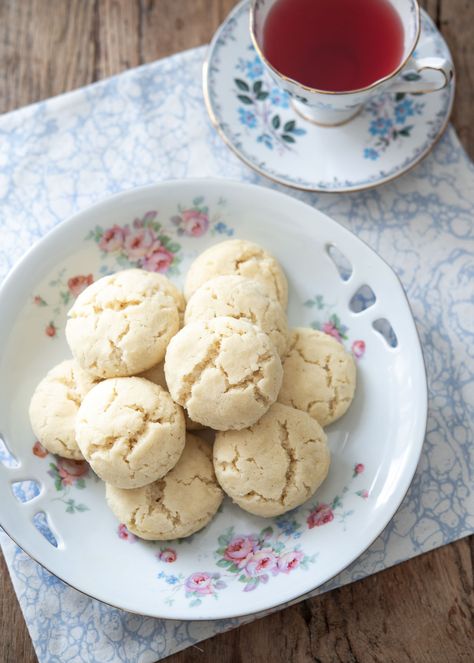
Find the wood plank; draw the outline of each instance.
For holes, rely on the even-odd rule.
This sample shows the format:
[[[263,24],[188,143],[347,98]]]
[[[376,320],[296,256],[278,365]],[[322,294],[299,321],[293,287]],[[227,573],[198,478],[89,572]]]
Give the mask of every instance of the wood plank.
[[[42,0],[0,2],[0,112],[7,111],[84,85],[93,80],[95,54],[94,39],[94,4],[83,0],[71,0],[67,2]]]
[[[120,2],[116,0],[104,0],[95,4],[94,43],[95,62],[94,73],[94,81],[113,75],[130,68],[138,66],[143,62],[141,54],[142,23],[143,19],[139,2]]]
[[[457,76],[457,87],[454,107],[451,120],[467,153],[474,159],[474,127],[472,122],[474,103],[474,3],[470,0],[421,0],[420,4],[425,8],[435,21],[447,42],[452,54]]]
[[[37,658],[18,602],[13,588],[5,561],[3,556],[0,551],[0,661],[3,663],[37,663]]]
[[[440,4],[439,21],[439,26],[451,50],[457,74],[457,90],[453,112],[452,121],[458,133],[460,139],[468,154],[474,159],[474,117],[473,113],[474,105],[474,2],[470,0],[445,0]]]
[[[175,52],[201,45],[208,42],[219,25],[232,7],[236,4],[235,0],[220,0],[211,2],[207,0],[182,0],[178,2],[174,0],[145,0],[142,24],[142,57],[144,62],[152,61]]]
[[[467,663],[472,660],[474,600],[471,548],[468,540],[463,540],[419,557],[358,582],[305,602],[199,644],[199,649],[192,648],[167,658],[166,663],[209,663],[219,661],[230,663],[310,663],[444,663],[448,662]]]

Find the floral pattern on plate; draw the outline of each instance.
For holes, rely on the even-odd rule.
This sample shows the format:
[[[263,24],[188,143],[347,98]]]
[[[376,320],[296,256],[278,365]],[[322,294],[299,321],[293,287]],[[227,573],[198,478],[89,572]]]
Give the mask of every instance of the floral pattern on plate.
[[[220,197],[214,210],[210,209],[203,196],[197,196],[188,204],[179,204],[176,214],[171,216],[166,225],[158,221],[159,211],[150,210],[128,223],[103,227],[98,225],[86,235],[86,241],[94,241],[100,252],[100,266],[98,275],[75,273],[68,277],[66,268],[62,268],[49,285],[52,291],[49,297],[35,292],[32,299],[34,306],[47,312],[44,329],[45,335],[53,339],[57,338],[61,328],[60,318],[64,313],[64,309],[70,307],[77,296],[97,278],[122,269],[139,268],[172,276],[178,275],[182,249],[181,245],[177,240],[181,237],[200,238],[207,234],[228,239],[234,235],[234,230],[225,220],[226,199]]]
[[[126,541],[129,543],[135,543],[138,539],[138,537],[129,531],[125,524],[122,523],[118,525],[117,531],[118,537],[122,540]]]
[[[304,306],[308,308],[313,308],[316,310],[321,311],[325,314],[323,318],[310,322],[313,329],[319,330],[333,337],[337,340],[342,343],[349,340],[349,327],[342,322],[338,314],[334,312],[331,312],[332,306],[326,303],[322,295],[317,294],[313,297],[305,301]],[[365,355],[366,347],[365,341],[361,339],[351,340],[350,347],[355,359],[361,359]]]
[[[269,525],[256,534],[243,535],[235,533],[234,527],[229,528],[226,532],[218,537],[219,547],[216,552],[217,566],[226,569],[227,573],[234,574],[238,581],[243,583],[243,592],[254,591],[260,583],[267,583],[271,578],[281,573],[287,574],[300,567],[306,570],[316,561],[317,555],[306,555],[299,545],[289,545],[293,535],[285,534],[284,530],[276,531]]]
[[[176,226],[178,236],[184,235],[190,237],[200,237],[204,235],[209,231],[211,235],[221,235],[230,237],[234,234],[234,230],[223,221],[223,209],[226,205],[225,199],[220,198],[216,209],[212,215],[203,195],[193,198],[192,204],[187,207],[178,204],[178,213],[171,217],[171,223]]]
[[[43,332],[50,338],[57,338],[60,327],[57,320],[65,306],[68,307],[77,296],[87,287],[93,283],[94,279],[93,274],[76,274],[66,279],[65,275],[66,269],[62,268],[56,278],[51,281],[49,285],[57,291],[57,295],[54,304],[48,301],[38,294],[34,295],[33,302],[36,307],[43,308],[50,308],[53,316],[46,325]]]
[[[116,225],[106,228],[98,226],[85,237],[94,241],[102,252],[103,256],[112,255],[118,267],[124,269],[136,267],[154,272],[174,274],[179,271],[181,245],[172,238],[157,219],[158,212],[153,210],[147,212],[140,218],[135,218],[130,224]]]
[[[211,597],[218,600],[218,591],[224,589],[228,586],[221,578],[221,574],[217,572],[213,572],[197,571],[188,576],[181,573],[177,575],[160,571],[157,575],[158,579],[165,582],[168,587],[163,590],[168,592],[168,596],[165,597],[164,602],[168,605],[173,605],[175,595],[179,592],[184,591],[186,599],[189,599],[189,607],[196,607],[202,604],[203,599]]]
[[[354,514],[354,509],[344,509],[344,498],[351,493],[366,499],[370,496],[368,489],[351,490],[350,484],[365,472],[365,465],[357,462],[353,469],[351,479],[343,488],[340,495],[336,495],[329,503],[314,502],[308,507],[301,507],[273,519],[270,525],[263,528],[257,533],[238,533],[233,525],[217,537],[218,548],[214,552],[215,563],[221,572],[199,570],[188,576],[160,571],[156,577],[166,585],[162,590],[168,594],[165,601],[168,605],[172,605],[176,594],[182,590],[190,600],[189,607],[200,606],[204,597],[218,598],[218,591],[227,588],[230,582],[239,581],[244,592],[254,591],[262,584],[267,584],[271,579],[280,574],[287,575],[299,569],[306,571],[317,562],[318,552],[308,555],[298,542],[304,530],[327,525],[336,520],[345,531],[347,519]],[[163,562],[173,562],[177,558],[174,548],[161,548],[156,557]]]
[[[77,501],[71,496],[72,488],[82,490],[86,488],[87,483],[86,479],[89,477],[90,467],[86,461],[68,459],[57,456],[50,456],[55,459],[49,462],[49,469],[47,473],[54,481],[55,490],[61,494],[53,500],[62,502],[66,507],[65,511],[70,514],[88,511],[89,507],[85,504]],[[49,453],[38,440],[32,447],[32,453],[37,457],[41,459],[45,459],[51,455]]]

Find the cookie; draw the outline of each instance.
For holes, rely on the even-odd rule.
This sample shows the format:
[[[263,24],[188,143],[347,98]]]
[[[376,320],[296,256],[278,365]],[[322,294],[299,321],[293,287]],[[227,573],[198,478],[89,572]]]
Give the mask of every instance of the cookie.
[[[215,477],[212,460],[212,446],[194,435],[187,434],[185,448],[178,462],[173,469],[160,480],[140,488],[125,490],[106,484],[106,498],[109,506],[120,522],[125,524],[129,531],[144,539],[153,540],[167,540],[189,536],[202,528],[209,523],[217,511],[223,499],[223,493]]]
[[[282,373],[281,361],[275,348],[268,336],[257,327],[245,320],[238,320],[228,317],[219,317],[208,321],[201,321],[188,324],[173,337],[167,349],[165,360],[165,375],[169,390],[174,400],[186,409],[191,419],[216,430],[239,429],[254,424],[276,400],[281,385]]]
[[[126,377],[104,380],[94,387],[83,400],[76,417],[76,439],[82,453],[98,476],[107,482],[121,488],[136,488],[155,481],[172,469],[179,459],[185,444],[184,416],[180,407],[176,405],[165,390],[149,381],[139,377]]]
[[[79,364],[76,360],[72,360],[72,375],[78,391],[82,398],[97,384],[102,380],[94,375],[84,370]]]
[[[244,430],[217,432],[214,447],[214,466],[217,478],[224,491],[243,509],[253,514],[266,517],[277,516],[298,506],[311,497],[327,476],[330,463],[330,455],[324,431],[318,423],[305,413],[276,402],[257,424]]]
[[[288,287],[287,280],[283,271],[276,259],[259,246],[248,241],[235,239],[226,241],[212,246],[199,255],[197,259],[191,264],[187,274],[184,291],[187,300],[205,282],[219,275],[235,274],[259,281],[268,293],[279,301],[282,307],[286,309],[288,297]]]
[[[164,371],[164,362],[160,362],[159,364],[140,374],[139,377],[142,377],[151,381],[168,391],[168,387],[166,381]],[[198,431],[204,428],[200,423],[191,420],[185,409],[184,412],[186,429]]]
[[[168,342],[180,327],[179,307],[184,304],[180,293],[163,275],[136,269],[129,269],[101,278],[82,292],[69,312],[66,327],[66,337],[73,354],[83,369],[101,378],[134,375],[154,366],[163,359]]]
[[[334,337],[310,328],[295,328],[290,334],[288,354],[284,360],[284,377],[278,401],[306,412],[320,423],[324,427],[335,421],[345,413],[352,402],[356,385],[356,369],[354,359]]]
[[[201,320],[208,320],[220,316],[227,316],[239,319],[246,319],[259,327],[270,337],[281,357],[285,354],[288,342],[288,332],[286,315],[282,307],[276,299],[268,294],[258,281],[237,275],[224,275],[213,278],[202,285],[191,297],[188,302],[185,313],[185,323]]]
[[[69,459],[79,460],[83,458],[75,438],[75,428],[76,416],[83,398],[86,394],[96,383],[96,379],[83,371],[74,360],[66,360],[54,367],[38,385],[30,402],[29,415],[32,428],[35,435],[44,447],[50,452]]]

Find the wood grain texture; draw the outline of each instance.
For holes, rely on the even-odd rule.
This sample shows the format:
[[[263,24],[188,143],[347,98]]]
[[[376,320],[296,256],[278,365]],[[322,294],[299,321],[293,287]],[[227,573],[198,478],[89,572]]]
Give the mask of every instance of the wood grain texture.
[[[472,539],[455,543],[348,586],[281,611],[168,658],[167,663],[407,663],[463,663],[473,659],[473,566],[474,552]],[[178,51],[207,43],[236,0],[0,0],[0,112],[4,112],[75,88]],[[428,10],[445,36],[452,51],[457,70],[457,94],[453,122],[468,153],[474,158],[474,128],[471,119],[474,106],[474,2],[470,0],[422,0],[421,4]],[[0,554],[0,663],[36,663],[36,659],[4,561]]]
[[[167,663],[204,663],[221,661],[231,663],[370,663],[465,663],[472,661],[473,615],[474,607],[472,589],[473,577],[469,542],[465,539],[320,597],[304,602],[238,629],[199,644],[200,651],[193,648],[167,658]]]

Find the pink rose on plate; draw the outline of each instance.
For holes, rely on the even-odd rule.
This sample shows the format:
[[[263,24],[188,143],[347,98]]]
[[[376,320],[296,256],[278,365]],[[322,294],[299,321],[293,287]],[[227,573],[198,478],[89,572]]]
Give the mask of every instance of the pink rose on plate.
[[[277,563],[278,569],[280,572],[288,574],[291,571],[299,566],[300,562],[304,556],[303,552],[295,550],[280,556]]]
[[[352,343],[352,351],[357,360],[363,357],[365,353],[366,347],[366,343],[362,340],[357,340]]]
[[[64,485],[73,485],[77,479],[87,474],[89,467],[86,461],[81,461],[62,458],[58,458],[58,472]]]
[[[245,569],[246,573],[250,576],[255,577],[276,569],[277,565],[277,558],[271,549],[263,549],[252,554],[247,562]]]
[[[174,256],[173,254],[162,246],[160,246],[147,256],[147,257],[143,259],[141,264],[143,268],[148,271],[163,273],[167,271],[173,262]]]
[[[330,506],[326,504],[319,504],[316,508],[312,510],[307,518],[307,523],[309,528],[318,527],[330,523],[334,518],[334,514]]]
[[[32,450],[34,455],[40,458],[45,458],[48,454],[48,452],[39,441],[36,441],[33,446]]]
[[[322,331],[327,334],[333,337],[340,342],[342,342],[341,336],[339,331],[335,325],[331,322],[325,322],[322,326]]]
[[[188,592],[194,592],[202,595],[213,594],[212,581],[212,577],[208,573],[202,572],[196,572],[187,578],[185,582],[185,586]]]
[[[76,297],[85,290],[88,286],[92,284],[94,279],[92,273],[87,275],[79,275],[69,278],[67,284],[69,290],[74,297]]]
[[[224,558],[235,563],[240,568],[245,565],[246,561],[253,552],[255,547],[255,540],[249,536],[239,536],[241,537],[236,537],[229,543],[224,552]]]
[[[53,322],[50,322],[49,325],[46,326],[45,330],[45,334],[50,337],[55,337],[57,333],[57,328]]]
[[[100,249],[105,252],[114,252],[122,249],[126,237],[129,232],[127,228],[123,228],[117,225],[113,225],[110,229],[105,230],[99,242]]]
[[[164,562],[167,563],[173,563],[177,558],[177,554],[174,549],[170,548],[166,547],[168,548],[161,549],[159,553],[157,553],[157,556],[159,560]]]
[[[129,531],[125,524],[120,524],[118,527],[118,535],[120,539],[128,541],[131,543],[135,542],[137,539],[137,537]]]
[[[157,239],[154,232],[148,228],[141,229],[138,229],[134,232],[128,235],[125,239],[124,246],[124,250],[130,260],[138,260],[152,253],[157,244]]]
[[[359,463],[354,466],[354,470],[353,475],[354,477],[359,474],[363,473],[365,469],[365,466],[361,463]]]
[[[209,226],[209,219],[207,215],[196,209],[189,209],[182,212],[181,217],[182,221],[180,225],[186,235],[196,237],[202,236],[207,230]]]

